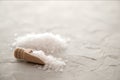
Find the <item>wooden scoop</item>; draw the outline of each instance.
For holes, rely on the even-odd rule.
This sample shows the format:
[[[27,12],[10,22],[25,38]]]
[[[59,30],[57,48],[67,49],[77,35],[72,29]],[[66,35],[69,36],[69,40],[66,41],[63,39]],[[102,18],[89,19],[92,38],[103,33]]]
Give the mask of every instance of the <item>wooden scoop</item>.
[[[44,65],[45,64],[44,61],[43,61],[38,57],[33,55],[35,54],[31,52],[33,52],[32,49],[28,49],[16,48],[14,52],[14,54],[15,58],[20,59],[26,60],[26,61],[40,64]]]

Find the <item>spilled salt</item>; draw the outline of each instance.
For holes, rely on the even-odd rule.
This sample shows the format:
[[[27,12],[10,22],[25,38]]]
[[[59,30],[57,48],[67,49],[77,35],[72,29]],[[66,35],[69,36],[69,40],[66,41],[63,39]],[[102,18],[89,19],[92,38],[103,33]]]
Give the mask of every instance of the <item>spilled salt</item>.
[[[18,47],[27,48],[33,49],[33,55],[39,57],[43,62],[44,60],[45,64],[43,67],[39,66],[40,69],[47,70],[62,71],[65,65],[66,65],[65,61],[64,61],[60,58],[55,57],[55,55],[59,53],[59,54],[66,49],[68,39],[65,39],[63,38],[59,35],[54,34],[50,33],[44,33],[42,34],[28,34],[24,36],[18,37],[16,38],[14,43],[13,44],[14,47]]]
[[[63,71],[63,67],[64,68],[66,64],[61,58],[57,58],[51,55],[45,55],[45,53],[44,52],[40,50],[41,51],[33,51],[32,55],[33,53],[33,55],[39,57],[43,62],[44,60],[45,65],[42,67],[37,67],[44,70],[50,70],[59,71]]]

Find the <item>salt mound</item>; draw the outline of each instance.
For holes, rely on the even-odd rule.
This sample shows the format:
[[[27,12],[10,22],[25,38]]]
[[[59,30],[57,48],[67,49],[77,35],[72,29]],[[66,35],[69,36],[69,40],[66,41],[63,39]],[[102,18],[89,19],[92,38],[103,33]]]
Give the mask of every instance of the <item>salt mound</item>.
[[[14,47],[18,47],[27,48],[33,49],[33,54],[40,58],[41,60],[45,62],[45,66],[41,69],[49,70],[62,71],[63,67],[66,65],[64,61],[62,59],[54,57],[55,55],[56,54],[61,52],[65,50],[67,43],[68,39],[65,39],[63,38],[59,35],[55,35],[51,33],[45,33],[41,34],[28,34],[24,36],[16,38],[14,43],[13,44]]]
[[[16,38],[14,43],[12,44],[16,47],[30,48],[36,50],[41,50],[48,54],[54,54],[59,53],[64,50],[65,50],[67,43],[66,45],[67,40],[62,38],[60,35],[55,35],[51,33],[45,33],[41,34],[28,34],[24,36]]]

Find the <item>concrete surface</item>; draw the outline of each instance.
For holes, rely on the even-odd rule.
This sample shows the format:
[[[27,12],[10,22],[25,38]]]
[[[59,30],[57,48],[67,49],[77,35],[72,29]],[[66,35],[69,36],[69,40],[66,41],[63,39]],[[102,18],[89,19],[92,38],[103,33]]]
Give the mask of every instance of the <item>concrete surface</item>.
[[[120,25],[120,1],[111,1],[113,0],[107,1],[102,1],[97,1],[55,1],[4,1],[0,1],[0,52],[0,80],[120,80]],[[71,41],[67,50],[63,55],[63,58],[68,59],[68,63],[63,72],[49,72],[37,69],[34,64],[27,63],[19,61],[18,61],[13,57],[13,53],[11,49],[11,45],[14,40],[16,35],[18,36],[23,35],[27,33],[31,33],[32,32],[38,33],[47,32],[51,32],[59,34],[63,36],[71,38]]]

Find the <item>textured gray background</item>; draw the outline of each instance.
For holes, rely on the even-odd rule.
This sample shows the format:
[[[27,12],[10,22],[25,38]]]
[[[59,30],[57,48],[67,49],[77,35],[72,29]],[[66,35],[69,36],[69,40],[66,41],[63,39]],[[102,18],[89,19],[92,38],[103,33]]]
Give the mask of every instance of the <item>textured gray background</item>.
[[[0,1],[0,56],[0,80],[120,80],[120,1],[111,1],[113,0],[99,1],[90,0],[88,1],[34,1]],[[59,34],[65,37],[68,37],[72,40],[69,44],[68,48],[63,57],[64,58],[68,59],[68,61],[67,65],[62,73],[60,72],[48,72],[41,70],[38,69],[32,64],[16,61],[16,60],[13,56],[13,51],[12,53],[10,44],[11,45],[15,38],[15,35],[19,36],[27,33],[31,33],[32,32],[38,33],[47,32],[52,32],[56,34]]]

